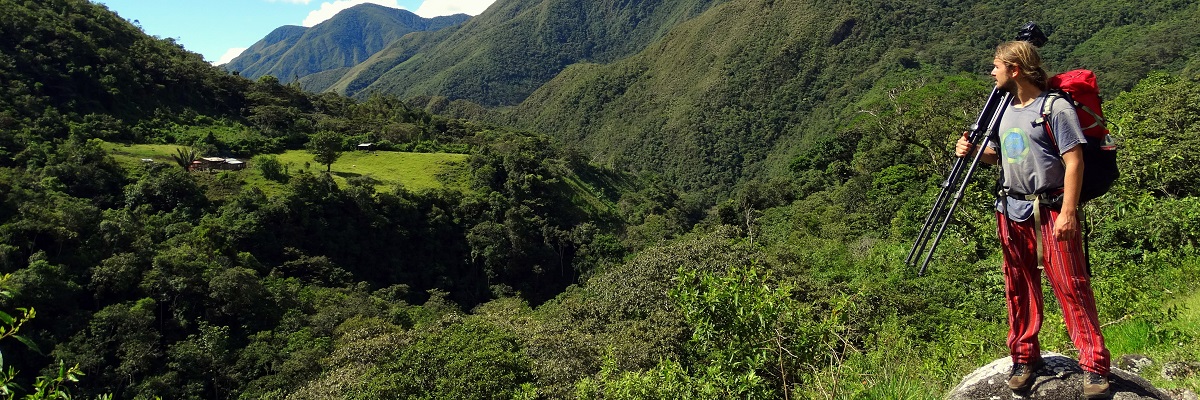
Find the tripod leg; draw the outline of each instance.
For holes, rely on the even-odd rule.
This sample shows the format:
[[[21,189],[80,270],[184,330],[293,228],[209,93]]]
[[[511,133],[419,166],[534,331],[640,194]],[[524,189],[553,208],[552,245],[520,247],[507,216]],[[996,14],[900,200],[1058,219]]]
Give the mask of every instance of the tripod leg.
[[[927,244],[935,222],[935,217],[939,216],[944,208],[947,200],[950,196],[952,188],[962,170],[965,160],[960,158],[956,161],[946,179],[941,185],[942,188],[923,224],[918,236],[906,258],[905,264],[911,267],[916,265],[917,255],[923,252]]]
[[[934,225],[938,222],[948,220],[953,209],[946,211],[946,203],[950,199],[953,188],[960,178],[967,161],[963,158],[959,158],[955,162],[947,178],[942,184],[942,188],[923,224],[918,236],[905,260],[906,265],[911,267],[915,266],[919,255],[924,252],[930,241]],[[990,121],[989,127],[994,126],[998,119],[997,110],[1001,110],[1000,106],[1007,102],[1009,95],[994,87],[980,114],[972,125],[970,141],[977,144],[990,131],[983,126],[985,121]],[[937,241],[934,242],[932,247],[936,247]],[[924,265],[920,270],[924,272]],[[972,163],[972,172],[975,167]],[[938,236],[942,235],[939,229]],[[970,178],[969,172],[966,179]],[[987,146],[985,141],[983,146]]]
[[[981,151],[976,154],[971,163],[970,167],[967,171],[965,176],[961,181],[959,188],[955,194],[954,199],[951,203],[941,224],[925,257],[918,272],[918,276],[922,276],[925,272],[935,250],[941,239],[955,209],[964,196],[966,188],[970,181],[971,177],[977,168],[982,157],[983,152]],[[982,146],[986,147],[990,142],[990,138],[985,138],[983,142]]]
[[[964,177],[961,181],[959,188],[955,195],[954,201],[950,205],[947,211],[939,229],[932,242],[918,272],[918,276],[923,275],[931,259],[934,252],[942,237],[952,215],[958,204],[964,196],[966,188],[969,183],[971,178],[978,166],[984,152],[983,149],[987,148],[991,138],[989,134],[983,137],[982,143],[978,145],[980,149],[975,155]],[[1005,93],[997,105],[996,111],[992,113],[991,118],[987,132],[993,132],[997,130],[1005,109],[999,105],[1008,104],[1011,99],[1011,94]],[[993,95],[998,92],[994,88]]]

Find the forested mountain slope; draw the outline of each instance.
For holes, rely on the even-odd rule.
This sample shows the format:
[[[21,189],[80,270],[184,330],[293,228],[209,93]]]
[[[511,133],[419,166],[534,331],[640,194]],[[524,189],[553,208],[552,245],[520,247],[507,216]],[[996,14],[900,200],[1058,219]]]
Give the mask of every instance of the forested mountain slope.
[[[1200,16],[1200,5],[1186,1],[1153,2],[1061,1],[1034,2],[1000,1],[929,2],[900,0],[844,1],[808,0],[738,0],[723,4],[675,28],[662,39],[633,56],[608,63],[583,63],[570,66],[513,110],[505,121],[550,134],[567,143],[576,143],[597,162],[623,169],[656,171],[689,189],[728,188],[749,177],[783,174],[796,157],[863,115],[853,104],[885,78],[906,71],[925,71],[925,75],[968,73],[985,78],[992,49],[1026,21],[1039,21],[1051,36],[1043,52],[1051,69],[1089,68],[1096,70],[1107,95],[1125,90],[1151,71],[1196,69],[1200,37],[1192,28]],[[939,126],[948,133],[964,126]]]
[[[158,108],[180,111],[187,109],[202,113],[220,114],[238,110],[244,104],[239,95],[244,80],[231,77],[221,71],[203,66],[201,56],[187,51],[170,39],[160,40],[147,36],[131,23],[99,6],[82,1],[56,1],[40,2],[4,1],[0,11],[0,41],[3,51],[0,56],[0,105],[6,113],[2,123],[12,130],[15,122],[44,113],[48,107],[82,114],[101,113],[120,117],[151,114]]]
[[[502,0],[461,26],[438,32],[411,36],[394,43],[365,62],[349,71],[328,89],[356,97],[380,91],[406,98],[421,95],[440,95],[491,106],[516,104],[567,66],[581,61],[610,62],[640,51],[645,45],[660,38],[672,27],[695,16],[723,0],[643,1],[604,0],[600,1],[570,0]],[[327,89],[322,85],[308,86],[313,89]]]
[[[432,115],[392,97],[376,96],[360,101],[330,93],[308,93],[267,75],[253,81],[213,66],[172,41],[153,38],[104,7],[85,0],[0,1],[0,180],[0,369],[0,388],[30,394],[37,384],[66,384],[82,397],[153,398],[282,398],[314,379],[335,327],[366,312],[397,322],[438,319],[446,311],[469,308],[498,297],[524,298],[535,303],[547,301],[597,268],[663,238],[653,233],[627,239],[623,227],[650,211],[677,210],[679,196],[668,187],[642,185],[636,178],[591,167],[541,135]],[[311,155],[349,151],[367,141],[379,151],[459,153],[429,190],[383,185],[365,169],[351,164],[327,174],[306,172],[309,163],[332,165]],[[134,148],[133,144],[171,148],[171,156],[119,163],[108,152]],[[200,156],[249,160],[249,168],[225,171],[196,166]],[[309,154],[302,168],[274,156],[284,150]],[[211,344],[223,349],[205,355],[188,349]],[[420,304],[431,301],[439,311],[424,315]],[[74,384],[77,371],[87,375],[84,385]],[[669,221],[676,232],[689,222]],[[281,365],[296,356],[298,369]],[[279,380],[274,373],[300,374]],[[316,313],[337,313],[330,321]]]
[[[405,35],[416,31],[432,31],[460,24],[471,17],[463,14],[426,19],[418,16],[409,11],[372,4],[361,4],[342,11],[333,17],[310,28],[291,26],[280,27],[224,66],[227,70],[236,71],[252,80],[264,75],[273,75],[285,83],[319,72],[354,66]]]
[[[254,76],[255,70],[265,68],[261,63],[270,63],[294,47],[310,28],[293,25],[286,25],[275,29],[262,39],[252,45],[232,60],[221,67],[231,71],[236,71],[243,76],[250,77]]]

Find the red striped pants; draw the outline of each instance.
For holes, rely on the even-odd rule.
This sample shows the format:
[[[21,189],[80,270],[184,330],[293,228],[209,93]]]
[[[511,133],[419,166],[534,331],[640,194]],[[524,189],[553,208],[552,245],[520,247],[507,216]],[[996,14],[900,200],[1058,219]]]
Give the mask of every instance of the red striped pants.
[[[1059,212],[1042,206],[1042,220],[1043,264],[1052,288],[1062,308],[1066,326],[1071,340],[1080,353],[1079,360],[1082,369],[1107,376],[1110,366],[1110,354],[1105,346],[1099,324],[1095,299],[1086,267],[1080,234],[1061,242],[1054,237],[1054,224]],[[999,234],[1003,251],[1003,268],[1009,325],[1007,343],[1014,363],[1030,363],[1040,358],[1040,345],[1038,338],[1043,318],[1042,270],[1038,268],[1034,217],[1022,222],[1009,221],[1007,217],[997,212]]]

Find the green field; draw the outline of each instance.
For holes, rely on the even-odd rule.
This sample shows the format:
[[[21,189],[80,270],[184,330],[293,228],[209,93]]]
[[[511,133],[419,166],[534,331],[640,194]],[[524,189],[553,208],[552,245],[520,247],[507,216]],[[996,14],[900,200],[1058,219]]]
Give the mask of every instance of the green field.
[[[140,159],[152,159],[158,162],[173,163],[171,156],[177,151],[175,150],[182,147],[177,145],[163,145],[147,144],[131,145],[106,142],[103,147],[114,157],[116,161],[127,168],[138,164]]]
[[[377,186],[377,190],[388,190],[398,184],[410,190],[417,191],[428,189],[445,188],[465,190],[462,177],[468,155],[443,153],[414,153],[379,151],[368,152],[350,151],[344,153],[332,166],[331,172],[339,185],[345,185],[347,179],[362,176],[370,177],[380,182]],[[141,163],[141,159],[150,159],[156,162],[173,164],[172,156],[180,146],[147,144],[129,145],[106,142],[105,147],[121,165],[131,168]],[[275,156],[286,166],[291,175],[303,170],[314,173],[323,173],[326,166],[315,163],[312,154],[302,150],[292,150]],[[252,164],[247,169],[241,172],[248,183],[262,187],[268,193],[274,192],[273,183],[263,178]]]
[[[358,176],[368,176],[382,182],[381,187],[389,187],[399,184],[410,190],[418,190],[448,187],[462,189],[459,176],[468,156],[461,154],[437,153],[413,153],[380,151],[366,152],[345,152],[332,166],[332,173],[339,184],[344,184],[346,179]],[[324,172],[326,167],[315,162],[311,153],[300,150],[286,152],[277,156],[280,162],[290,166],[289,170],[293,173],[299,170],[306,170],[310,172]]]

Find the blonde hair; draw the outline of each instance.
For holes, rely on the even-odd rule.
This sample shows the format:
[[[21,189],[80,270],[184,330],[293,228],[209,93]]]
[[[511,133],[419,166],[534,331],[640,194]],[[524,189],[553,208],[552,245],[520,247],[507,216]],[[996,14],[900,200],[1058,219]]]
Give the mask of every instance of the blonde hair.
[[[1046,89],[1048,76],[1042,65],[1042,61],[1036,47],[1032,44],[1026,41],[1009,41],[998,46],[996,51],[995,58],[1003,62],[1010,67],[1015,66],[1034,84],[1042,89]]]

